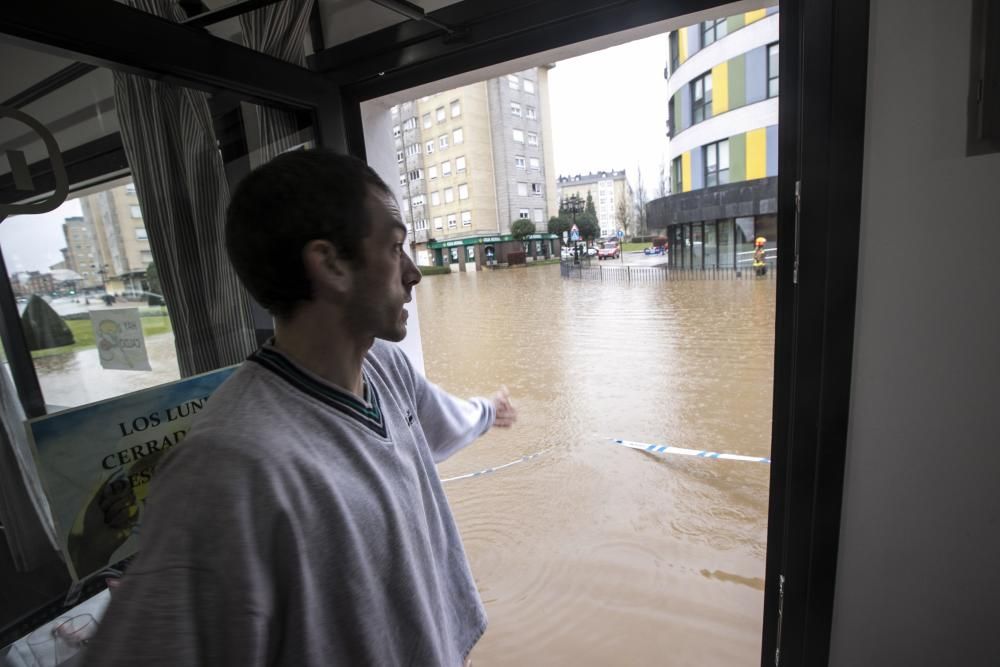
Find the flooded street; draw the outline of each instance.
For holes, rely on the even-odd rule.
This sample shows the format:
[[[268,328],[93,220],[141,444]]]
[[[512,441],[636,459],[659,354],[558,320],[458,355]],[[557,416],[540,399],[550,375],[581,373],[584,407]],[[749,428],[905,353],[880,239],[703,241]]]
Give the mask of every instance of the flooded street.
[[[555,265],[525,269],[426,277],[417,290],[427,376],[457,395],[485,394],[506,383],[521,414],[513,430],[492,433],[440,466],[444,478],[495,466],[547,449],[539,458],[484,476],[445,484],[491,623],[472,656],[475,665],[759,665],[769,465],[685,457],[658,457],[609,443],[614,438],[757,456],[769,456],[775,281],[686,281],[633,285],[562,279]]]

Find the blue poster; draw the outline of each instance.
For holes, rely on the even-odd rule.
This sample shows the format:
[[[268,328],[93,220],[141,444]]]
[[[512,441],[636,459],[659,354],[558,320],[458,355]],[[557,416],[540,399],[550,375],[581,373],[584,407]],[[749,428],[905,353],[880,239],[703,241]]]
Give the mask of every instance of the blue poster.
[[[162,457],[184,439],[194,417],[205,408],[209,397],[238,367],[233,366],[27,421],[26,426],[33,447],[38,472],[48,497],[58,540],[73,579],[82,579],[134,553],[150,482]]]

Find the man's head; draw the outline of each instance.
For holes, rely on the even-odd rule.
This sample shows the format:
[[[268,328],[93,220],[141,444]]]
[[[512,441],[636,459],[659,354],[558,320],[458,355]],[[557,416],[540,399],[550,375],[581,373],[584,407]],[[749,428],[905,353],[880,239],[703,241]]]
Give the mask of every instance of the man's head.
[[[347,308],[362,330],[381,338],[400,339],[405,333],[405,316],[398,313],[420,275],[403,250],[407,235],[391,192],[373,170],[357,159],[323,150],[286,152],[250,174],[236,189],[229,207],[226,226],[226,244],[231,262],[241,280],[253,297],[279,319],[289,319],[303,303],[319,300],[335,302]]]

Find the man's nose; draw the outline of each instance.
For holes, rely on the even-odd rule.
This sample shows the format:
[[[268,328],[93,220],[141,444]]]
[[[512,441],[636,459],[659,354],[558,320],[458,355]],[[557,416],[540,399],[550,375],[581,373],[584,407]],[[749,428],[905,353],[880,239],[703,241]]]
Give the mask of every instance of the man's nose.
[[[422,275],[410,256],[404,252],[403,255],[403,260],[404,264],[402,273],[404,286],[411,287],[420,282]]]

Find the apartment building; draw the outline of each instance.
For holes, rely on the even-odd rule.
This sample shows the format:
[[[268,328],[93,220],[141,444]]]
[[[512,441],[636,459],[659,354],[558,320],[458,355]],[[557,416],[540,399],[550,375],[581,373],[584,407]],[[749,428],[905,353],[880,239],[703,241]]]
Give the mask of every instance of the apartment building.
[[[666,234],[670,244],[669,265],[680,268],[742,267],[751,264],[755,238],[766,238],[767,258],[774,259],[776,243],[778,116],[779,15],[777,6],[695,24],[669,33],[669,59],[665,70],[669,97],[668,124],[671,195],[654,200],[647,205],[648,228]]]
[[[576,195],[585,200],[588,194],[592,196],[600,227],[602,237],[615,236],[622,227],[619,217],[619,209],[623,207],[632,217],[633,203],[633,192],[624,170],[618,171],[613,170],[591,173],[586,175],[560,176],[557,182],[557,194],[560,201]]]
[[[548,121],[548,68],[534,68],[403,103],[392,108],[393,131],[402,193],[401,211],[410,231],[416,262],[421,265],[458,265],[460,269],[505,261],[507,252],[523,250],[523,244],[510,235],[512,221],[526,218],[534,223],[537,231],[528,241],[530,257],[549,257],[557,251],[557,236],[546,233],[547,220],[558,211],[551,147],[545,127]]]
[[[105,284],[107,292],[118,293],[146,290],[145,273],[153,258],[134,185],[130,183],[80,198],[83,215],[83,223],[74,222],[63,226],[67,237],[67,248],[74,253],[73,260],[78,264],[68,267],[87,278],[89,271],[91,281],[96,276],[98,281],[94,286]],[[93,236],[89,246],[82,242],[85,227]],[[76,242],[70,236],[77,233]]]

